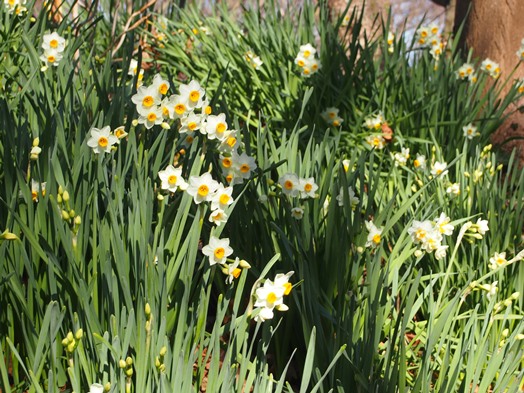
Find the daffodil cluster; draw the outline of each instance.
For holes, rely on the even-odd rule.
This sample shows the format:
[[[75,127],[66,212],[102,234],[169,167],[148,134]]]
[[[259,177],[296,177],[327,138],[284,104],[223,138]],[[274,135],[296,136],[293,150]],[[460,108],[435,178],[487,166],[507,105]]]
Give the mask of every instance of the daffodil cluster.
[[[63,53],[65,49],[66,44],[66,40],[57,33],[55,32],[43,35],[43,40],[42,45],[43,53],[39,58],[45,63],[41,70],[45,71],[50,65],[57,66],[63,57]]]
[[[255,55],[252,51],[248,51],[244,56],[246,60],[255,70],[259,70],[263,63],[259,56]]]
[[[305,178],[299,178],[296,174],[292,173],[287,173],[279,177],[278,183],[280,186],[283,194],[289,196],[294,197],[298,197],[302,199],[309,198],[315,198],[318,187],[313,177]]]
[[[231,284],[235,278],[238,278],[241,272],[241,269],[249,269],[251,266],[247,261],[238,259],[238,257],[233,260],[229,260],[228,257],[233,254],[233,250],[229,244],[230,242],[228,238],[220,239],[214,236],[211,236],[208,244],[202,248],[202,253],[208,257],[209,264],[212,266],[217,264],[222,267],[222,271],[226,276],[226,283]]]
[[[407,163],[407,161],[410,157],[410,150],[411,149],[402,147],[401,152],[397,152],[393,154],[394,165],[397,167],[401,166],[405,166]]]
[[[469,82],[474,83],[478,80],[477,75],[474,68],[472,64],[468,63],[465,63],[461,66],[460,66],[456,72],[456,75],[457,79],[471,81]]]
[[[440,216],[436,217],[433,221],[429,220],[420,221],[414,220],[410,227],[408,229],[408,233],[411,237],[415,245],[418,245],[422,251],[429,253],[435,252],[436,259],[439,260],[445,257],[448,247],[449,246],[441,244],[445,236],[451,236],[455,227],[450,222],[450,218],[445,213],[441,213]]]
[[[321,68],[321,64],[316,57],[316,50],[309,42],[307,44],[300,46],[300,50],[295,59],[295,64],[299,67],[301,71],[301,75],[305,77],[309,77],[315,73]]]
[[[439,27],[434,23],[427,26],[421,26],[416,32],[417,38],[417,42],[422,46],[431,48],[430,53],[435,60],[438,60],[443,51],[444,45],[439,34]]]
[[[365,142],[372,148],[379,149],[379,150],[384,148],[386,144],[386,140],[383,135],[382,132],[378,133],[378,131],[382,129],[382,126],[386,124],[383,114],[380,111],[378,114],[370,116],[365,118],[363,126],[367,129],[372,132],[372,133],[365,138]]]
[[[286,274],[277,274],[274,280],[266,279],[261,286],[258,282],[254,285],[258,285],[255,291],[254,313],[258,311],[253,319],[258,322],[263,322],[274,317],[274,309],[281,311],[287,311],[288,307],[283,302],[285,296],[289,295],[292,289],[292,285],[289,281],[289,278],[295,273],[291,271]]]
[[[496,79],[500,76],[501,70],[499,64],[495,62],[488,58],[482,61],[480,69],[484,72],[486,73],[493,78]]]
[[[4,0],[4,4],[9,15],[10,14],[21,15],[26,12],[27,12],[27,8],[25,6],[27,2],[27,0]]]
[[[339,109],[335,107],[329,107],[321,113],[321,117],[330,125],[337,127],[341,125],[343,121],[343,119],[338,115],[339,111]]]

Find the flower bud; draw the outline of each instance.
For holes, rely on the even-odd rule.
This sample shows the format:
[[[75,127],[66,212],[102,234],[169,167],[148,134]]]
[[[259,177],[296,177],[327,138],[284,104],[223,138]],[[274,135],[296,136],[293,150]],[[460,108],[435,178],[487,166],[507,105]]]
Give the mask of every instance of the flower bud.
[[[509,328],[508,330],[507,328],[503,330],[501,334],[501,336],[505,338],[506,337],[509,335]]]
[[[126,363],[125,360],[121,359],[119,362],[119,366],[120,368],[124,368],[126,367]]]
[[[76,225],[80,225],[82,221],[80,216],[78,214],[74,219],[75,226]]]
[[[74,341],[74,337],[72,332],[70,331],[69,331],[66,337],[68,341],[69,342],[70,342]]]
[[[132,366],[133,362],[132,358],[128,356],[125,361],[125,364],[128,366]]]
[[[239,266],[242,268],[247,269],[251,268],[251,265],[246,261],[242,259],[241,261],[240,259]]]
[[[160,352],[160,356],[163,357],[166,355],[167,351],[167,347],[166,346],[162,346],[164,347],[161,347]]]
[[[66,349],[67,351],[67,352],[71,353],[74,352],[74,351],[76,347],[76,343],[77,342],[73,341],[69,343]]]
[[[161,125],[162,128],[166,130],[170,130],[171,126],[170,127],[169,123],[165,122],[162,122]]]
[[[6,229],[0,236],[2,239],[7,240],[16,240],[19,238],[15,234],[10,232]]]
[[[75,336],[75,337],[78,341],[79,340],[83,338],[83,330],[84,329],[80,328],[76,331]]]
[[[64,202],[68,202],[70,199],[70,198],[69,194],[67,190],[65,190],[62,195],[62,198]]]
[[[67,211],[63,210],[62,209],[61,215],[62,213],[62,218],[67,221],[70,219],[69,214]]]
[[[104,390],[105,392],[109,392],[111,389],[111,384],[112,383],[108,382],[104,385]]]
[[[131,367],[129,369],[128,367],[125,371],[125,373],[127,377],[131,377],[133,374],[133,370]]]

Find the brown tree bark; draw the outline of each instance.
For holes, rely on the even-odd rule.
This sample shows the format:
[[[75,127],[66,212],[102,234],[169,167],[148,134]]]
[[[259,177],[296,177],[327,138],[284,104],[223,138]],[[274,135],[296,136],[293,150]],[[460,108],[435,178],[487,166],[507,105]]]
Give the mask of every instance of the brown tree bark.
[[[517,68],[513,76],[514,79],[524,77],[524,66],[520,65],[516,53],[521,44],[521,40],[524,36],[521,28],[524,15],[524,1],[520,0],[457,0],[455,19],[455,32],[460,28],[462,22],[464,27],[461,38],[462,47],[467,50],[472,49],[474,58],[481,60],[487,58],[499,63],[502,71],[501,76],[502,80],[506,79],[517,66]],[[500,145],[504,144],[506,151],[516,148],[521,160],[524,160],[524,141],[515,141],[505,144],[509,138],[518,137],[524,138],[524,114],[516,112],[510,115],[508,119],[493,136],[493,143]],[[501,94],[506,94],[512,85],[508,84]],[[523,100],[515,105],[523,105]],[[509,108],[515,110],[516,106]]]

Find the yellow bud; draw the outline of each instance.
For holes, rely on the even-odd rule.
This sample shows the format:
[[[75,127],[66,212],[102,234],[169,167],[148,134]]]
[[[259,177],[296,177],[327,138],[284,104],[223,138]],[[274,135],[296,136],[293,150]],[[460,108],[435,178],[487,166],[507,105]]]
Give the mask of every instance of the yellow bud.
[[[515,337],[516,340],[524,340],[524,334],[517,334]]]
[[[125,373],[127,377],[131,377],[133,374],[133,369],[131,368],[129,368],[125,370]]]
[[[503,166],[503,164],[499,164],[496,169],[498,170],[496,171],[498,171],[502,170]]]
[[[65,190],[62,195],[62,198],[64,202],[68,202],[70,198],[69,194],[67,190]]]
[[[81,217],[78,215],[77,215],[74,220],[75,225],[80,225],[82,220],[81,221]]]
[[[39,137],[35,137],[37,138],[34,138],[32,145],[34,147],[40,146],[39,145]]]
[[[162,346],[164,347],[161,347],[160,352],[160,356],[163,357],[166,355],[167,351],[167,347],[166,346]]]
[[[62,202],[62,198],[60,194],[58,195],[57,196],[57,203],[61,204]]]
[[[64,338],[61,342],[62,346],[66,347],[69,343],[69,340],[66,338],[68,337]]]
[[[128,356],[125,361],[126,365],[128,366],[132,366],[133,362],[132,358]]]
[[[505,338],[506,337],[509,335],[509,328],[508,330],[507,328],[503,330],[501,334],[501,336]]]
[[[74,337],[72,332],[70,331],[69,331],[66,337],[69,343],[74,341]]]
[[[111,384],[112,383],[108,382],[104,385],[104,390],[105,392],[109,392],[111,389]]]
[[[35,17],[31,17],[30,20],[31,24],[32,23],[36,22],[36,18]]]
[[[62,195],[64,191],[63,190],[62,186],[60,185],[58,188],[58,194],[61,195]]]
[[[166,130],[168,130],[172,127],[168,124],[170,123],[164,122],[162,122],[161,125],[162,128]]]
[[[513,300],[517,300],[520,296],[520,292],[514,292],[511,296],[510,298]]]
[[[158,194],[157,196],[157,200],[162,201],[164,200],[164,196],[162,194]]]
[[[165,364],[161,364],[159,368],[159,371],[163,373],[164,373],[166,368]]]
[[[83,330],[84,329],[80,328],[76,331],[75,336],[75,338],[78,340],[82,339],[83,335]]]
[[[1,238],[5,240],[17,240],[18,238],[15,234],[10,232],[6,229],[1,235]]]
[[[149,319],[149,318],[151,314],[151,308],[149,303],[146,303],[145,306],[145,314],[148,319]]]
[[[363,253],[364,251],[363,247],[359,247],[361,246],[357,247],[357,249],[356,249],[358,253]]]
[[[138,121],[139,120],[135,119],[132,121],[132,124],[135,128],[138,124]]]
[[[160,367],[162,363],[161,362],[158,356],[155,359],[155,367],[158,368]]]
[[[69,214],[67,211],[63,210],[62,211],[62,218],[67,221],[68,220],[70,219]]]
[[[69,216],[70,218],[74,218],[75,216],[75,212],[72,208],[69,212]]]
[[[246,261],[242,259],[241,261],[240,259],[239,266],[242,268],[247,269],[251,268],[251,265]]]
[[[76,343],[77,342],[73,341],[69,343],[66,349],[67,351],[67,352],[71,353],[74,352],[74,351],[76,347]]]
[[[119,366],[120,368],[124,368],[126,367],[126,363],[125,360],[121,359],[119,362]]]

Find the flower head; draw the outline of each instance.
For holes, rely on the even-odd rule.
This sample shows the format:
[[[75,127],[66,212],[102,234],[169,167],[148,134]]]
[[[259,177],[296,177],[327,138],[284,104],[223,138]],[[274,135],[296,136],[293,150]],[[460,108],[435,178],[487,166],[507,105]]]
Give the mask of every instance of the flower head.
[[[315,182],[314,177],[309,177],[311,178],[299,178],[298,187],[299,192],[302,199],[310,197],[310,198],[314,198],[316,195],[315,193],[318,188],[318,186]]]
[[[374,225],[372,221],[366,221],[365,224],[367,229],[369,233],[368,232],[367,240],[365,246],[368,247],[375,248],[380,245],[382,238],[382,234],[383,228],[379,228]]]
[[[293,173],[286,173],[279,178],[278,181],[284,194],[289,196],[294,197],[298,195],[300,190],[299,187],[299,179],[297,175]]]
[[[357,205],[358,205],[360,201],[358,197],[356,197],[356,195],[352,187],[348,185],[347,191],[348,195],[348,199],[350,203],[352,209],[355,209]],[[344,206],[345,196],[344,188],[342,187],[341,186],[339,193],[336,198],[337,201],[339,206]]]
[[[470,140],[477,136],[481,134],[477,132],[477,127],[476,127],[471,123],[470,123],[463,127],[464,136],[468,139]]]
[[[431,170],[431,174],[434,176],[438,176],[440,175],[445,176],[448,172],[447,168],[447,164],[446,162],[442,162],[436,161],[432,166]]]
[[[188,185],[182,177],[182,168],[176,168],[172,165],[168,165],[166,169],[158,172],[158,175],[161,181],[161,188],[170,192],[175,192],[179,187],[182,191],[186,189]]]
[[[304,213],[304,209],[301,207],[293,207],[291,210],[291,214],[293,218],[297,220],[301,220],[303,217]]]
[[[207,172],[200,176],[191,176],[189,179],[189,184],[187,188],[187,193],[193,197],[195,203],[199,204],[204,201],[211,201],[216,190],[218,189],[219,183],[212,179],[211,174]]]
[[[506,254],[505,252],[499,253],[495,252],[493,256],[489,260],[490,263],[489,268],[493,270],[499,268],[497,267],[504,266],[508,262],[506,259]]]
[[[110,153],[112,146],[118,142],[118,138],[111,133],[110,126],[106,126],[102,129],[92,128],[91,131],[91,138],[87,141],[87,145],[92,148],[95,154],[102,153]]]
[[[208,257],[210,265],[219,264],[225,264],[227,257],[233,253],[233,249],[229,245],[229,238],[220,239],[212,236],[211,237],[208,244],[202,248],[202,253]]]

